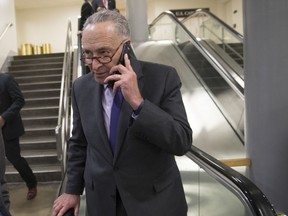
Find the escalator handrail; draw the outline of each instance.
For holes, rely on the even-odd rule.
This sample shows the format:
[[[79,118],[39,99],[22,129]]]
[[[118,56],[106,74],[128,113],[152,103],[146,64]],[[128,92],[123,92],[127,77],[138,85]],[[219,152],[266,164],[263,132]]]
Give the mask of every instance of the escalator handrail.
[[[236,38],[236,40],[243,44],[243,35],[238,32],[219,18],[209,11],[205,9],[197,9],[197,10],[192,13],[192,14],[181,21],[183,24],[188,20],[193,19],[191,18],[195,17],[200,14],[205,14],[205,16],[207,16],[215,22],[217,23],[224,29]],[[242,55],[238,52],[230,45],[226,43],[225,42],[224,38],[217,38],[222,41],[223,45],[225,46],[231,51],[239,58],[243,60],[243,55]],[[209,30],[212,35],[213,33],[215,37],[218,37],[215,33],[208,29],[206,30]]]
[[[197,48],[206,58],[210,63],[214,65],[215,69],[217,68],[217,71],[225,77],[222,77],[226,80],[240,97],[240,98],[244,99],[244,82],[243,78],[236,73],[235,74],[237,77],[237,79],[224,69],[223,67],[208,51],[197,39],[177,18],[171,11],[164,11],[157,17],[153,20],[153,22],[149,25],[149,29],[159,21],[163,16],[167,16],[171,18],[176,24],[182,28],[185,32],[192,40],[194,44]]]
[[[194,162],[213,178],[219,181],[223,185],[228,185],[228,187],[233,188],[241,199],[242,202],[245,202],[245,206],[249,206],[249,208],[255,216],[277,216],[276,212],[274,208],[266,197],[258,187],[247,178],[226,165],[217,160],[213,157],[193,145],[186,156]],[[68,216],[73,215],[73,209],[70,209],[63,215]],[[67,180],[65,174],[65,179],[64,177],[62,183],[64,186]],[[61,192],[57,195],[61,195],[63,193],[63,189]],[[223,176],[227,179],[220,178]]]
[[[267,198],[259,188],[251,181],[246,177],[236,171],[228,166],[222,163],[210,155],[206,153],[198,148],[194,146],[192,146],[191,150],[185,155],[197,164],[214,178],[218,180],[221,178],[225,183],[231,186],[227,186],[233,188],[238,191],[237,194],[242,198],[241,201],[246,203],[247,206],[250,206],[256,216],[275,216],[277,215],[272,205]],[[221,176],[225,177],[224,181]]]
[[[190,19],[195,16],[202,13],[208,15],[206,16],[210,16],[213,20],[217,22],[233,35],[241,42],[243,43],[243,35],[238,32],[226,23],[220,19],[212,13],[210,11],[203,9],[197,9],[197,10],[187,17],[182,20],[181,22],[185,22],[185,21]]]

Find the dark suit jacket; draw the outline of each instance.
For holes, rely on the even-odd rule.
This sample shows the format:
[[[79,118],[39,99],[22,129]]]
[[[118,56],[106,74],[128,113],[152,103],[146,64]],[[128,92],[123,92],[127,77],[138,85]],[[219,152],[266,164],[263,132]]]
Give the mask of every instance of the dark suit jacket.
[[[192,142],[192,131],[188,123],[180,91],[181,83],[175,69],[171,67],[134,60],[131,60],[132,66],[137,75],[139,87],[145,103],[137,120],[132,121],[131,117],[133,110],[127,102],[123,101],[120,115],[116,148],[114,158],[110,148],[106,130],[104,125],[102,101],[103,86],[98,84],[93,78],[93,73],[78,78],[74,83],[72,96],[73,116],[73,125],[72,136],[69,141],[68,162],[68,179],[66,193],[81,194],[85,185],[87,205],[89,216],[97,215],[115,216],[115,190],[118,189],[128,215],[139,216],[183,216],[187,214],[187,207],[179,171],[173,155],[183,155],[190,149]]]
[[[21,108],[24,106],[25,102],[24,98],[18,85],[14,78],[9,74],[6,74],[0,73],[0,115],[4,118],[6,122],[3,128],[2,127],[3,136],[4,140],[10,140],[19,137],[24,134],[24,129],[20,113]]]
[[[85,2],[81,7],[81,16],[80,20],[79,29],[77,30],[82,31],[83,27],[84,24],[88,17],[92,15],[94,12],[95,11],[93,7],[89,2]]]

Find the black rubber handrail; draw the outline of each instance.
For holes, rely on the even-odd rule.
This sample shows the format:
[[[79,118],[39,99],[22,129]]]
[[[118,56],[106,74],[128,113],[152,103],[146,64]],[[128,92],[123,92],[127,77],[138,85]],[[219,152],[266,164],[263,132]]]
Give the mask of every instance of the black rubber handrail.
[[[259,188],[249,179],[228,166],[224,164],[205,152],[194,146],[192,146],[191,150],[186,154],[189,158],[208,173],[215,179],[219,182],[224,185],[233,192],[239,197],[244,205],[249,206],[255,216],[275,216],[277,215],[272,205],[267,198]]]
[[[244,205],[249,207],[254,216],[277,216],[274,208],[267,198],[259,188],[251,181],[246,177],[216,159],[198,148],[194,146],[192,146],[190,151],[185,155],[190,159],[209,174],[212,178],[217,180],[221,185],[223,185],[235,194],[241,200]],[[73,209],[69,209],[63,216],[73,216]],[[62,190],[59,191],[59,196],[62,193],[67,179],[66,180],[66,175],[62,182]]]

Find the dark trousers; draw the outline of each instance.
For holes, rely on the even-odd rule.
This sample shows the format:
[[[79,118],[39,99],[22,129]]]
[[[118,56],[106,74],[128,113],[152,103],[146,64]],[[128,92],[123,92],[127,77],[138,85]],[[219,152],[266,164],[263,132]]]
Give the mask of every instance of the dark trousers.
[[[8,141],[6,140],[4,141],[6,154],[6,157],[19,173],[23,180],[25,181],[28,188],[32,188],[36,186],[37,185],[37,181],[35,176],[32,171],[27,162],[21,155],[20,151],[19,138],[15,138],[17,139],[9,140]]]

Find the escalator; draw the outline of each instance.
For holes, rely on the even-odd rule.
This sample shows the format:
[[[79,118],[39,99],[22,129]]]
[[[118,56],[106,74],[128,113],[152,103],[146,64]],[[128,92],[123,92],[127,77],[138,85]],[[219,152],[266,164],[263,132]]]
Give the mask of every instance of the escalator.
[[[178,166],[180,170],[188,206],[188,216],[204,215],[219,216],[227,215],[240,216],[275,216],[277,215],[272,205],[266,197],[252,182],[242,175],[231,168],[221,163],[217,160],[196,147],[192,145],[192,149],[188,152],[186,156],[176,158]],[[79,216],[87,216],[85,198],[86,200],[85,194],[81,196],[81,202]],[[73,209],[70,209],[64,216],[73,216]],[[63,184],[59,193],[60,195],[62,193],[65,186],[66,179],[64,179]]]
[[[156,18],[150,26],[150,41],[170,41],[177,51],[185,60],[191,69],[191,72],[194,74],[210,96],[239,138],[244,145],[244,77],[243,68],[222,49],[224,43],[222,40],[221,45],[216,44],[216,40],[212,41],[212,37],[208,38],[207,34],[200,39],[199,34],[195,36],[191,32],[193,29],[188,30],[183,23],[187,25],[187,23],[191,24],[191,19],[194,20],[194,18],[186,19],[180,22],[171,12],[164,12]],[[199,32],[204,30],[200,30],[203,25],[203,21],[197,31],[195,26],[194,31]]]
[[[239,72],[239,76],[244,77],[243,71],[237,69],[243,68],[243,36],[228,25],[216,16],[207,10],[203,9],[198,9],[188,17],[182,20],[181,22],[191,34],[193,34],[198,40],[205,41],[205,43],[213,49],[214,49],[216,53],[224,58],[227,63],[231,65],[234,69],[234,70]]]
[[[225,106],[219,102],[221,94],[233,94],[236,98],[234,100],[243,102],[243,93],[241,95],[241,88],[236,84],[232,86],[233,80],[220,64],[216,64],[213,59],[200,58],[192,57],[201,62],[206,61],[214,66],[208,70],[214,70],[210,75],[210,84],[203,74],[210,74],[206,71],[200,72],[199,68],[196,69],[196,63],[191,63],[187,58],[188,55],[182,50],[192,45],[195,47],[201,47],[196,43],[191,42],[190,34],[187,40],[183,40],[181,25],[169,15],[164,15],[150,29],[155,35],[151,34],[151,41],[135,45],[135,51],[137,58],[170,65],[176,68],[182,81],[182,94],[189,121],[194,132],[194,142],[196,146],[192,146],[191,150],[184,157],[175,157],[180,170],[188,206],[188,216],[203,215],[221,216],[225,215],[242,216],[276,216],[275,210],[262,192],[250,181],[244,176],[218,161],[226,156],[225,150],[229,149],[229,156],[243,156],[245,153],[240,127],[232,121],[231,113],[224,109]],[[81,196],[81,205],[79,215],[83,216],[88,214],[86,213],[85,194]],[[63,193],[66,181],[66,175],[64,175],[62,185],[59,190],[59,194]],[[73,215],[73,211],[70,210],[65,216]],[[244,118],[235,115],[234,120],[236,122],[240,120],[235,117]],[[171,37],[159,37],[163,34],[163,30],[165,36],[172,35]],[[201,49],[201,53],[205,56],[205,52]],[[244,109],[243,104],[239,110]],[[222,83],[228,82],[229,85]],[[214,77],[214,85],[212,78]]]

